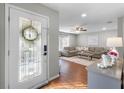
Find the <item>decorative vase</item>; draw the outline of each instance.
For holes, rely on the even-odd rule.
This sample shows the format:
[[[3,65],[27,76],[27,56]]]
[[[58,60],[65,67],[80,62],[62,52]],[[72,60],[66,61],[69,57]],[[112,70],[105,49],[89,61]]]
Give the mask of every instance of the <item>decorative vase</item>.
[[[111,57],[111,63],[113,66],[116,62],[116,58],[115,57]]]
[[[102,57],[102,62],[105,68],[107,68],[108,63],[107,60],[106,55],[103,54]]]

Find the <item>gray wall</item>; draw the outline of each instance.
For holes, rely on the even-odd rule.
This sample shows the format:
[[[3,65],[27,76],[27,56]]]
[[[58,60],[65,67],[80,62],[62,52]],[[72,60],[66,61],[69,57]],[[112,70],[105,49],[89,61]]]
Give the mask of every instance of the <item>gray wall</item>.
[[[69,45],[75,47],[76,45],[76,36],[72,34],[69,35],[70,40],[69,44],[70,43]]]
[[[4,71],[5,73],[5,67],[4,69],[5,65],[5,58],[4,60],[5,51],[4,53],[5,48],[4,43],[5,45],[5,41],[4,37],[5,33],[4,34],[5,29],[4,24],[5,24],[4,17],[5,17],[4,13],[5,15],[4,10],[4,4],[1,4],[0,2],[0,88],[4,88],[5,84],[5,76],[4,78],[5,74]]]
[[[12,4],[14,5],[24,9],[39,13],[40,14],[44,15],[49,17],[50,28],[49,29],[49,48],[48,46],[49,54],[49,68],[50,78],[55,76],[59,74],[59,69],[58,54],[58,39],[59,23],[59,16],[58,12],[57,12],[53,10],[48,8],[41,4],[21,4],[17,3],[19,4]],[[4,88],[4,80],[5,82],[4,77],[5,79],[4,75],[5,77],[4,72],[5,72],[4,65],[5,65],[4,62],[5,64],[4,59],[4,4],[0,4],[0,88]]]
[[[106,47],[106,40],[108,37],[112,37],[117,36],[117,30],[113,30],[111,31],[107,31],[95,32],[91,32],[83,33],[77,36],[77,45],[80,46],[88,46],[88,36],[97,36],[98,38],[98,45],[96,46],[102,47]]]

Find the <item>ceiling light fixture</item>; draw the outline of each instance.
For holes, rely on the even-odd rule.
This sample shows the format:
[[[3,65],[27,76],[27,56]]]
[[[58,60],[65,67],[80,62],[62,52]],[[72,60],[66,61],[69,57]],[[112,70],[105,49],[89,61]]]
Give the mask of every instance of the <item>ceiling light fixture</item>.
[[[88,14],[84,13],[81,15],[83,18],[87,16],[87,15]]]
[[[105,27],[103,27],[102,30],[104,31],[108,28]]]
[[[76,26],[72,28],[72,31],[78,32],[87,31],[87,28],[84,26]]]

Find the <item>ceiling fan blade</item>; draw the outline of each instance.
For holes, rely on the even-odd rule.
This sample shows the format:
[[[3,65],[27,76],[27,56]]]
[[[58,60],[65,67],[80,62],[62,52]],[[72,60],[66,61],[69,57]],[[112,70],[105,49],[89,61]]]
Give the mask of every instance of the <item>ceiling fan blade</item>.
[[[82,30],[85,31],[87,31],[87,29]]]

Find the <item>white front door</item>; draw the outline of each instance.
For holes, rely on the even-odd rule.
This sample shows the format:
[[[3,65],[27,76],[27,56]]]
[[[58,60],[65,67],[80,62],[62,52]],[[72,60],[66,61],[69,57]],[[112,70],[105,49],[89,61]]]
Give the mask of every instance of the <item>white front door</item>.
[[[47,40],[47,39],[48,19],[46,17],[38,15],[36,15],[33,13],[28,12],[20,10],[13,8],[9,8],[10,19],[9,26],[9,53],[9,88],[33,88],[46,82],[47,80]]]

